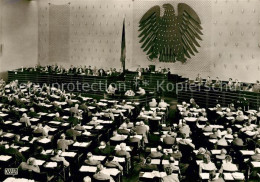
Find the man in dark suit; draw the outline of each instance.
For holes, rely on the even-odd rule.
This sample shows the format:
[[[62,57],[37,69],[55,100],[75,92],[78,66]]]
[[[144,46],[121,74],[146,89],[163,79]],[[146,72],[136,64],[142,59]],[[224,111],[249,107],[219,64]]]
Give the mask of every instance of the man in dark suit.
[[[214,127],[212,131],[213,133],[214,134],[210,134],[209,137],[211,139],[217,139],[218,138],[217,129],[215,128]]]
[[[234,136],[234,138],[232,142],[232,145],[237,146],[243,146],[244,144],[243,140],[240,138],[239,138],[237,133],[236,133],[232,136]]]
[[[159,145],[156,150],[156,151],[151,152],[149,156],[150,158],[157,159],[162,157],[163,155],[162,151],[162,147]]]
[[[83,162],[86,164],[90,166],[96,166],[100,164],[100,161],[94,160],[93,157],[92,153],[90,152],[87,153],[87,159]]]
[[[103,165],[106,167],[112,168],[116,168],[121,171],[123,170],[123,168],[118,162],[114,161],[113,162],[114,156],[110,155],[107,160],[105,164]]]
[[[149,157],[147,157],[145,163],[146,164],[141,165],[141,171],[145,172],[152,171],[158,171],[158,169],[157,165],[153,164],[151,164],[151,158]]]
[[[253,161],[257,161],[258,163],[260,160],[260,148],[256,148],[255,150],[255,154],[251,156],[251,160]]]
[[[74,141],[76,141],[76,138],[79,136],[81,136],[81,133],[74,129],[73,125],[72,123],[70,130],[69,128],[66,132],[66,135],[73,138]]]
[[[163,143],[167,145],[173,145],[175,142],[175,138],[171,137],[169,133],[163,138]]]
[[[123,123],[119,129],[117,131],[118,134],[127,135],[130,133],[130,130],[127,129],[127,124],[125,123]]]
[[[101,141],[100,144],[100,146],[94,149],[93,153],[96,155],[104,155],[108,156],[112,154],[114,151],[114,147],[108,145],[103,141]]]

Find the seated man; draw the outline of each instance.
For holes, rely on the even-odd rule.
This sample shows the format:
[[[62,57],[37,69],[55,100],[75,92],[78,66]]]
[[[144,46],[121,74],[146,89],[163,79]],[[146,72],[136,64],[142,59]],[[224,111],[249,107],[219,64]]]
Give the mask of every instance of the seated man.
[[[168,132],[164,138],[163,139],[163,143],[167,145],[173,145],[175,142],[175,138],[171,136],[171,132]]]
[[[121,141],[122,142],[126,140],[126,137],[123,135],[119,135],[116,130],[115,132],[114,130],[113,135],[110,139],[110,141],[120,142]]]
[[[79,113],[79,105],[77,104],[75,104],[75,106],[70,108],[70,111],[72,115],[78,115]]]
[[[99,147],[95,148],[93,152],[95,155],[104,155],[108,156],[112,154],[114,151],[114,147],[111,146],[106,144],[106,142],[102,141],[101,140]]]
[[[238,169],[237,165],[233,164],[232,161],[232,157],[229,155],[228,154],[225,158],[225,161],[223,161],[221,168],[219,171],[221,172],[219,173],[223,173],[224,171],[229,172],[233,172],[238,171]]]
[[[104,169],[103,165],[99,164],[97,167],[97,171],[96,172],[93,176],[94,179],[102,181],[100,180],[110,180],[110,182],[114,182],[114,179],[110,176],[106,174],[102,171]]]
[[[120,150],[118,150],[115,152],[115,156],[120,157],[126,157],[126,159],[129,159],[131,156],[129,152],[127,151],[126,150],[126,144],[125,143],[121,143],[120,146]]]
[[[149,131],[149,126],[146,126],[143,121],[140,121],[140,124],[134,127],[133,130],[139,135],[141,135],[145,138],[143,138],[145,143],[148,143],[148,136],[147,138]]]
[[[35,164],[35,158],[30,157],[27,161],[28,162],[22,162],[19,167],[20,169],[24,170],[33,171],[37,173],[40,173],[40,169],[38,165]]]
[[[153,98],[151,102],[149,102],[149,106],[152,107],[156,107],[157,105],[157,103],[155,99]]]
[[[43,128],[42,123],[38,123],[36,127],[34,128],[33,133],[38,134],[42,134],[43,132]]]
[[[113,87],[112,84],[110,84],[106,91],[108,94],[114,95],[116,90],[117,89]]]
[[[64,166],[68,167],[69,165],[69,163],[64,157],[60,156],[62,152],[59,150],[54,150],[54,156],[52,157],[51,158],[52,161],[56,161],[57,162],[62,161]]]
[[[258,79],[254,85],[253,84],[252,91],[254,92],[258,92],[256,93],[260,92],[260,83]]]
[[[38,115],[35,111],[33,107],[31,109],[30,107],[30,112],[28,114],[29,117],[33,118],[37,118],[41,115]]]
[[[178,175],[171,172],[173,172],[173,171],[171,167],[168,167],[165,169],[166,171],[167,176],[166,176],[162,178],[163,182],[179,182]]]
[[[227,151],[225,150],[227,149],[221,149],[221,151],[220,155],[216,155],[216,159],[223,160],[226,158]]]
[[[24,113],[20,119],[20,122],[25,123],[26,128],[27,127],[31,126],[31,124],[29,118],[28,118],[26,113]]]
[[[82,126],[81,125],[79,122],[74,128],[74,130],[83,131],[85,131],[85,128]]]
[[[238,111],[236,119],[237,122],[241,122],[245,120],[245,118],[243,112],[244,111]]]
[[[205,132],[210,132],[214,129],[210,126],[210,123],[208,122],[206,122],[205,126],[201,129]]]
[[[135,93],[138,93],[140,95],[145,95],[146,92],[145,91],[143,88],[139,87],[139,90]]]
[[[209,137],[211,139],[217,139],[218,137],[218,130],[215,128],[214,127],[212,131],[213,133],[214,134],[210,134]]]
[[[127,123],[123,123],[119,129],[117,131],[118,134],[127,135],[131,132],[129,131],[131,130],[127,129]]]
[[[200,147],[197,154],[196,153],[195,159],[198,160],[203,160],[203,158],[206,153],[206,149],[205,149],[202,147]]]
[[[251,160],[254,161],[260,162],[260,148],[256,148],[255,150],[255,154],[251,156]]]
[[[116,168],[121,171],[123,171],[123,168],[118,162],[114,161],[113,162],[114,156],[110,155],[107,160],[105,164],[103,165],[106,167],[112,168]]]
[[[168,108],[166,107],[170,105],[168,104],[167,104],[162,98],[160,102],[159,101],[158,107],[163,108]]]
[[[182,124],[179,129],[180,134],[185,134],[186,137],[189,137],[191,132],[189,125],[187,125],[185,120],[183,120]]]
[[[159,145],[156,149],[156,151],[152,151],[149,155],[150,158],[155,159],[161,158],[163,155],[162,151],[162,147]]]
[[[100,164],[100,161],[94,160],[93,157],[92,153],[90,152],[87,153],[87,159],[83,162],[86,164],[90,166],[96,166]]]
[[[135,94],[133,90],[128,90],[125,92],[125,96],[135,96]]]
[[[235,146],[243,146],[244,144],[243,140],[240,138],[239,138],[237,133],[234,134],[234,140],[233,138],[232,145]]]
[[[62,117],[59,116],[61,115],[57,112],[56,114],[55,112],[55,116],[53,120],[56,121],[63,122],[64,121]]]
[[[199,164],[199,173],[202,173],[204,171],[210,171],[215,170],[217,169],[215,165],[211,160],[210,156],[207,154],[205,154],[203,160],[204,161]]]
[[[216,144],[219,146],[228,146],[227,140],[225,139],[225,135],[223,135],[222,138],[219,139]]]
[[[71,128],[67,130],[66,131],[66,135],[72,138],[73,138],[74,141],[76,141],[76,138],[79,136],[81,136],[81,133],[74,129],[73,124],[71,124]]]
[[[62,150],[62,152],[65,152],[65,150],[68,150],[68,146],[74,143],[72,140],[66,140],[65,134],[63,134],[65,133],[61,134],[61,138],[57,140],[57,148]]]
[[[147,157],[144,164],[141,165],[141,170],[142,172],[153,171],[158,171],[158,169],[157,165],[153,164],[151,164],[151,158],[149,157]]]

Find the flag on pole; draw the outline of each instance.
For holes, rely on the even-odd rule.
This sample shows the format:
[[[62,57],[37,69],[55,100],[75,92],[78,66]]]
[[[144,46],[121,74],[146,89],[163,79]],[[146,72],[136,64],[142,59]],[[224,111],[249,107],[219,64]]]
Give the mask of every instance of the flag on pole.
[[[121,48],[121,57],[120,59],[122,64],[123,72],[125,72],[125,65],[126,51],[125,35],[125,20],[124,18],[123,25],[122,35]]]

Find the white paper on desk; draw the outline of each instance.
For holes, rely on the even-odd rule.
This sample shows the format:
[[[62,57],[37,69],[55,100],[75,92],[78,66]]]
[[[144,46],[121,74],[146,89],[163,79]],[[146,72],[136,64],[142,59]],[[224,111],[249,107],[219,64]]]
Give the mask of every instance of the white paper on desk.
[[[123,157],[117,157],[115,156],[113,160],[113,161],[117,162],[121,162],[121,163],[125,162],[125,158]]]
[[[87,142],[76,142],[72,145],[75,146],[82,147],[86,147],[90,144]]]
[[[28,110],[24,108],[20,108],[19,111],[24,112],[26,112]]]
[[[221,150],[211,150],[211,153],[214,155],[221,154]]]
[[[60,125],[61,123],[62,122],[54,121],[50,121],[49,124],[51,124]]]
[[[153,178],[154,178],[154,174],[150,172],[145,172],[142,177],[145,178],[150,178],[148,179]]]
[[[196,160],[197,165],[198,165],[204,161],[202,160]]]
[[[58,130],[55,128],[50,128],[49,131],[53,131],[51,132]]]
[[[8,114],[1,113],[0,116],[3,117],[7,116]]]
[[[53,149],[49,149],[44,152],[47,154],[51,154],[53,151]]]
[[[101,125],[99,125],[94,128],[99,130],[103,128],[103,126]]]
[[[4,124],[11,124],[13,122],[11,121],[5,121]]]
[[[254,168],[259,168],[260,166],[260,162],[254,162],[252,161],[251,163]]]
[[[209,178],[209,173],[200,173],[200,178],[204,180],[210,179]]]
[[[107,156],[94,155],[92,156],[93,160],[104,161],[104,160],[106,157]]]
[[[159,165],[161,161],[160,159],[152,159],[151,162],[151,164],[154,164]]]
[[[52,117],[56,115],[53,113],[51,113],[46,116]]]
[[[166,152],[169,153],[173,153],[173,150],[171,149],[163,149],[163,152],[166,153]]]
[[[23,148],[19,149],[19,152],[24,152],[29,150],[31,148],[27,147],[21,147]]]
[[[77,154],[74,152],[62,152],[61,155],[63,157],[73,157]]]
[[[224,179],[227,180],[234,180],[233,175],[232,177],[232,173],[223,173],[224,175]]]
[[[63,123],[62,126],[68,126],[70,124],[68,123]]]
[[[92,106],[88,106],[88,109],[94,109],[96,108]]]
[[[78,100],[72,99],[71,101],[75,103],[79,101]]]
[[[106,168],[102,170],[103,173],[109,175],[116,176],[120,171],[118,169],[114,168]]]
[[[42,166],[40,165],[44,165],[42,164],[46,161],[37,159],[35,161],[35,165]]]
[[[97,167],[93,166],[81,166],[81,169],[80,167],[79,171],[84,172],[90,172],[95,173],[97,169]]]
[[[66,120],[69,119],[69,116],[63,116],[62,118]]]
[[[12,124],[14,126],[21,126],[23,124],[18,122],[17,122]]]
[[[46,144],[47,143],[51,142],[51,140],[47,138],[43,138],[43,139],[38,140],[38,142]]]
[[[245,178],[244,174],[240,172],[236,172],[232,173],[233,178],[236,180],[244,180]]]
[[[35,122],[39,120],[38,118],[31,118],[30,121]]]
[[[48,113],[41,112],[37,113],[42,116],[48,115],[46,114]]]
[[[48,168],[53,168],[57,167],[57,162],[49,162],[44,166]]]
[[[151,152],[156,152],[158,150],[155,148],[151,148]]]
[[[14,136],[14,134],[12,133],[7,133],[3,136],[9,138],[10,138]]]
[[[212,143],[217,143],[218,140],[216,139],[210,139],[208,140]]]
[[[27,141],[29,140],[29,136],[25,136],[20,140]]]
[[[0,155],[0,161],[7,161],[13,157],[6,155]]]

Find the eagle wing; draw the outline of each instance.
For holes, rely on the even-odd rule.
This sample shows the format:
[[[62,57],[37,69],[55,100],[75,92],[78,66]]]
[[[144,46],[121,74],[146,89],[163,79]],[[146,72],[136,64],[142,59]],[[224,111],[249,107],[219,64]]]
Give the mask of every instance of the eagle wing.
[[[139,32],[141,32],[139,36],[142,39],[138,42],[142,43],[141,49],[142,48],[146,53],[151,58],[157,57],[158,56],[154,54],[155,49],[155,45],[157,34],[159,28],[160,14],[160,8],[159,6],[155,6],[151,8],[143,15],[143,16],[139,22]]]
[[[200,31],[202,30],[201,23],[200,19],[196,12],[189,6],[188,5],[183,3],[179,3],[178,6],[178,14],[179,26],[178,26],[180,34],[181,34],[181,39],[183,46],[185,57],[186,55],[189,59],[190,58],[190,54],[194,55],[194,52],[198,53],[198,50],[196,49],[196,45],[198,47],[201,47],[200,46],[197,40],[202,40],[201,35],[203,35],[204,34]]]

